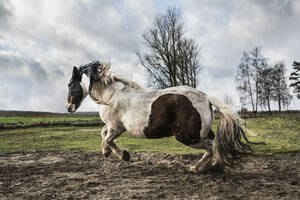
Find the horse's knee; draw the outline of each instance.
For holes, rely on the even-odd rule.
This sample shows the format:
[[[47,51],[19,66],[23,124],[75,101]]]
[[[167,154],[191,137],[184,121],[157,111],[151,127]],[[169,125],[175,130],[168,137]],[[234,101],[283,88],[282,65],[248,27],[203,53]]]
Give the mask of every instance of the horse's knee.
[[[111,147],[115,145],[114,143],[114,139],[116,138],[110,137],[106,138],[105,137],[104,144],[106,146]]]
[[[121,135],[116,133],[118,132],[111,130],[113,129],[109,129],[108,127],[107,133],[104,137],[103,140],[105,145],[109,146],[109,147],[113,145],[114,143],[114,139],[115,139],[119,136]]]
[[[104,139],[107,134],[107,125],[106,125],[102,128],[101,133],[101,135],[103,139]]]

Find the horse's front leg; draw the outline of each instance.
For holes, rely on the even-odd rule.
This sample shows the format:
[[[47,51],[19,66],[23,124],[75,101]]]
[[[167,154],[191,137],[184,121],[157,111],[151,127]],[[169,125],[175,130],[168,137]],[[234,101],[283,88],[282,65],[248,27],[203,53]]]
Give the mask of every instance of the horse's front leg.
[[[105,145],[107,145],[119,159],[126,161],[128,161],[130,160],[130,156],[128,152],[125,150],[121,151],[115,143],[114,144],[114,139],[115,139],[120,136],[123,131],[124,130],[120,130],[114,129],[108,126],[107,133],[104,140],[105,141]]]
[[[112,151],[108,145],[106,145],[105,138],[107,134],[108,130],[108,125],[106,125],[102,128],[101,132],[102,140],[101,146],[102,148],[102,152],[106,158],[107,157],[110,155],[111,151]]]

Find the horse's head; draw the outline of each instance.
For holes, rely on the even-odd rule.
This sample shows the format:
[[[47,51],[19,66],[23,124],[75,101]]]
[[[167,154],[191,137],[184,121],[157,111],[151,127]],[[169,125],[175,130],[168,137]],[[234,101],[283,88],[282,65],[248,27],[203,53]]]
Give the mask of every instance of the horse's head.
[[[78,68],[74,66],[72,76],[68,84],[68,90],[69,90],[67,99],[67,103],[66,107],[68,111],[73,113],[74,112],[78,109],[81,104],[83,100],[86,96],[85,91],[85,89],[81,81],[82,79],[82,74],[78,69]]]
[[[91,91],[93,87],[95,82],[100,83],[100,87],[102,85],[106,85],[112,82],[113,82],[113,80],[111,76],[109,71],[110,69],[110,64],[105,64],[101,63],[98,61],[93,61],[93,62],[83,65],[78,68],[74,66],[72,76],[68,85],[69,90],[68,94],[67,103],[66,107],[69,112],[75,112],[79,107],[84,98],[89,94],[90,94],[91,98],[96,101],[99,101],[94,95]],[[90,79],[89,88],[89,89],[86,88],[82,81],[82,75],[84,74]]]

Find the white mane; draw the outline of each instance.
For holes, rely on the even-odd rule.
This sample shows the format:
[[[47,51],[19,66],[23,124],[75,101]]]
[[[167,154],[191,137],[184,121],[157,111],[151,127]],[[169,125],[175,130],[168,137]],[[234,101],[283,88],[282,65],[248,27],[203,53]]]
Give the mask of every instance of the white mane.
[[[134,82],[133,81],[129,81],[120,77],[116,76],[113,76],[112,78],[114,82],[118,81],[133,88],[140,90],[144,90],[143,88]]]
[[[127,86],[129,86],[136,89],[141,90],[143,90],[143,88],[137,84],[132,81],[129,81],[125,79],[115,75],[112,75],[110,71],[111,65],[110,63],[102,62],[100,62],[100,64],[102,67],[103,68],[98,68],[99,77],[101,77],[100,82],[105,86],[107,86],[114,83],[115,82],[120,82]]]

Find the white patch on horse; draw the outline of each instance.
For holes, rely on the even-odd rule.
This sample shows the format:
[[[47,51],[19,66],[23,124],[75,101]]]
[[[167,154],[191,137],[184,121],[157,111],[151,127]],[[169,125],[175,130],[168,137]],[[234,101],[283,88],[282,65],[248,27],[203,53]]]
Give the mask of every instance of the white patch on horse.
[[[83,95],[82,102],[88,95],[88,89],[85,84],[86,83],[82,82],[80,84],[83,90]]]

